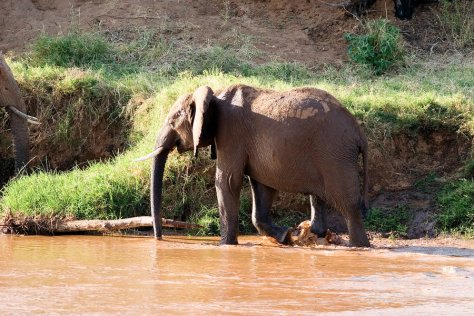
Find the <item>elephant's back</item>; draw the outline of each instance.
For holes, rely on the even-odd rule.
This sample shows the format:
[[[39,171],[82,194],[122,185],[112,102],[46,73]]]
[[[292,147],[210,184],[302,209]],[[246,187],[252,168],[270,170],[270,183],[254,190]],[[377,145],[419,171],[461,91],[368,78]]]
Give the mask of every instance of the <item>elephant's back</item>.
[[[282,92],[266,91],[257,96],[252,104],[247,127],[251,132],[251,140],[248,147],[249,164],[249,172],[255,178],[265,184],[283,191],[306,192],[311,192],[314,188],[312,184],[321,182],[324,166],[333,165],[335,161],[345,160],[349,165],[357,164],[357,160],[363,134],[355,118],[333,97],[325,91],[311,88],[303,88]]]
[[[360,126],[352,114],[345,108],[340,103],[335,97],[323,90],[312,88],[298,88],[283,92],[268,90],[261,91],[257,96],[253,98],[253,102],[247,107],[247,111],[251,112],[249,116],[252,129],[267,129],[271,131],[277,130],[288,138],[297,137],[310,137],[320,142],[324,138],[336,138],[341,137],[353,139],[360,138],[361,134]]]

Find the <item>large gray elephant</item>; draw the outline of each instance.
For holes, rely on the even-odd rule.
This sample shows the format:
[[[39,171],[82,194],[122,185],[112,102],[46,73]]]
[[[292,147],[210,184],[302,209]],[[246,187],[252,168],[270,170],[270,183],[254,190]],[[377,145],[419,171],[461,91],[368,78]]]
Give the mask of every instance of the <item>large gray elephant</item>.
[[[216,94],[208,87],[200,87],[194,93],[181,96],[172,107],[157,138],[155,150],[137,161],[153,158],[151,181],[151,212],[154,219],[155,238],[161,238],[161,205],[163,173],[168,154],[175,146],[180,154],[191,149],[197,156],[199,147],[211,146],[211,157],[217,158],[215,183],[219,207],[221,228],[221,244],[237,244],[239,198],[244,174],[249,177],[253,195],[252,222],[260,234],[270,236],[282,243],[289,243],[291,228],[274,226],[269,215],[273,199],[278,191],[296,192],[310,195],[312,214],[312,231],[323,235],[326,230],[325,213],[326,203],[342,213],[347,223],[351,244],[355,246],[370,246],[362,221],[362,213],[367,207],[368,176],[367,171],[367,140],[356,120],[334,97],[322,90],[311,88],[299,88],[284,92],[259,89],[243,85],[234,85]],[[360,152],[363,157],[363,188],[361,193],[358,161]]]
[[[21,95],[18,85],[12,73],[1,52],[0,53],[0,106],[5,107],[9,116],[13,139],[15,155],[15,170],[18,171],[29,163],[29,136],[27,123],[39,124],[38,119],[26,114],[26,106]]]

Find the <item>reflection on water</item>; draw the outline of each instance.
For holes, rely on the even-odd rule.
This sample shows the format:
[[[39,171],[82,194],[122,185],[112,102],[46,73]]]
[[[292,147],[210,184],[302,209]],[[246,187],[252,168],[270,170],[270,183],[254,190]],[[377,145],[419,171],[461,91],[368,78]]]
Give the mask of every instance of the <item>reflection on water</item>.
[[[212,239],[166,238],[165,242],[146,238],[125,238],[78,236],[44,237],[22,237],[0,236],[0,313],[5,314],[49,314],[53,313],[74,314],[138,314],[150,314],[158,312],[166,314],[283,314],[312,315],[318,313],[387,313],[407,315],[432,313],[469,314],[474,311],[474,262],[471,250],[459,250],[452,256],[439,248],[424,249],[406,248],[396,251],[382,250],[304,249],[259,245],[262,239],[257,237],[241,238],[242,246],[217,247]]]

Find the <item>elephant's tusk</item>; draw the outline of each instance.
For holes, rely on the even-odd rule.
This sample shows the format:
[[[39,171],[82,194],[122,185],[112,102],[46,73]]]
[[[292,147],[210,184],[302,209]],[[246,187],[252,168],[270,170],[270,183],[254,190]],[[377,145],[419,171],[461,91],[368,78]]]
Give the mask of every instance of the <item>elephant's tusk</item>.
[[[36,117],[30,116],[22,112],[15,107],[13,106],[9,106],[9,108],[12,112],[21,117],[27,120],[29,123],[39,125],[41,124]]]
[[[145,156],[138,158],[134,160],[133,161],[133,162],[137,162],[146,160],[154,157],[158,155],[162,152],[164,148],[163,147],[159,147],[152,152]]]
[[[36,120],[28,119],[26,120],[30,123],[36,125],[41,125],[41,121],[40,123],[35,117]]]

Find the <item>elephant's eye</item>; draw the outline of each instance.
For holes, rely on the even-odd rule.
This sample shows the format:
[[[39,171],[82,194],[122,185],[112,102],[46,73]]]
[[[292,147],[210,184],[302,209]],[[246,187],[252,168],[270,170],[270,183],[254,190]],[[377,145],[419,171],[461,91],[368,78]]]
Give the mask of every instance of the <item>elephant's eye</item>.
[[[184,113],[184,111],[182,110],[180,110],[174,114],[173,117],[175,119],[183,115]]]

